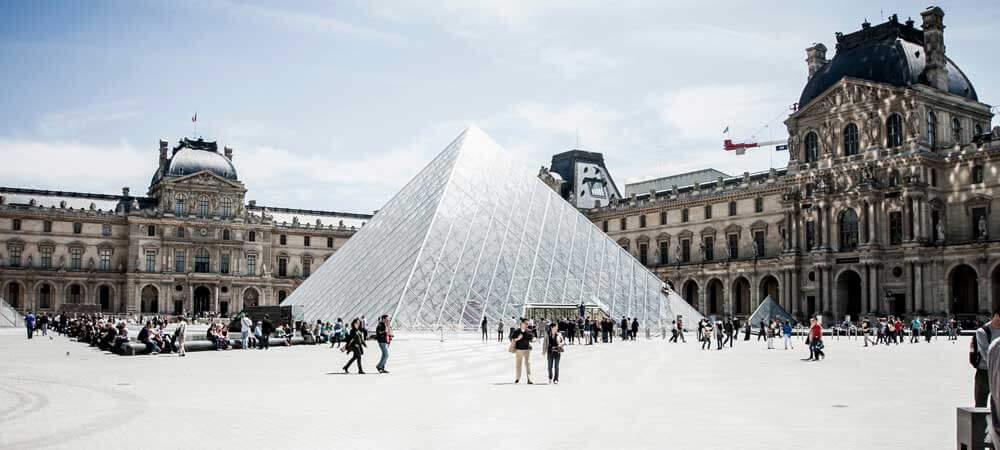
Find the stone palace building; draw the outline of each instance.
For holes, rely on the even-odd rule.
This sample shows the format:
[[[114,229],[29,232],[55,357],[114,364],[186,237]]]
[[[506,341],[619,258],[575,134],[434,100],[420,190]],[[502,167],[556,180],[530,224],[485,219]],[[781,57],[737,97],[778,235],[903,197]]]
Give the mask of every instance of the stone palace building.
[[[623,197],[613,197],[586,210],[588,217],[705,314],[748,316],[768,294],[797,318],[823,313],[828,321],[876,313],[973,316],[987,313],[1000,302],[1000,214],[993,214],[993,204],[1000,206],[1000,127],[991,130],[991,106],[980,102],[971,81],[945,53],[943,11],[935,6],[922,12],[922,25],[918,28],[911,19],[902,24],[895,15],[880,25],[862,24],[861,29],[849,34],[836,33],[836,55],[829,61],[823,43],[806,49],[808,76],[795,112],[787,118],[789,166],[761,173],[730,176],[711,169],[629,185]],[[551,173],[544,168],[540,176],[557,186],[575,174],[556,172],[555,163]],[[587,190],[575,184],[573,196]]]
[[[246,189],[233,164],[233,150],[225,147],[220,154],[217,143],[183,138],[172,150],[164,140],[159,143],[159,161],[146,196],[132,196],[128,187],[119,195],[94,194],[0,187],[0,296],[18,311],[99,311],[107,313],[215,313],[226,315],[248,306],[278,304],[369,219],[370,215],[268,207],[244,201]]]

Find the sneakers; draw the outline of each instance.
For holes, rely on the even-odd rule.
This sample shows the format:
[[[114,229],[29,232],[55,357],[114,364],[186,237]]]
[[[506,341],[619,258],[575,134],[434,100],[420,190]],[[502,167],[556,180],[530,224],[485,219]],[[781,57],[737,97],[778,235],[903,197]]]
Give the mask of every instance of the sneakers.
[[[514,383],[517,384],[519,383],[519,379],[516,379]]]
[[[527,384],[533,384],[533,383],[529,378],[527,381]]]

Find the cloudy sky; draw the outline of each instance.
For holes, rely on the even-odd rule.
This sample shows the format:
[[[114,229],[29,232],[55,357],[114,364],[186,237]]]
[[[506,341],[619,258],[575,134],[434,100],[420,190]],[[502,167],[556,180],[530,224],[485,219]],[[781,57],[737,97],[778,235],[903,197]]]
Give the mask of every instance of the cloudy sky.
[[[470,122],[479,125],[532,170],[548,163],[552,154],[575,147],[602,152],[618,183],[711,167],[733,174],[784,166],[788,157],[765,150],[741,158],[721,150],[722,129],[729,124],[734,137],[785,138],[782,120],[799,95],[806,78],[805,47],[820,41],[834,51],[834,31],[854,32],[866,18],[876,24],[893,13],[918,19],[923,3],[883,1],[819,2],[632,0],[621,2],[578,0],[451,0],[254,2],[237,0],[161,1],[124,0],[77,2],[4,1],[0,8],[0,185],[109,193],[126,186],[143,193],[156,167],[158,139],[175,140],[196,133],[189,118],[198,112],[197,134],[235,148],[234,161],[251,198],[268,205],[365,212],[377,209]],[[993,57],[1000,38],[1000,2],[947,1],[939,3],[945,10],[947,52],[974,82],[981,100],[990,103],[1000,99],[1000,59]]]

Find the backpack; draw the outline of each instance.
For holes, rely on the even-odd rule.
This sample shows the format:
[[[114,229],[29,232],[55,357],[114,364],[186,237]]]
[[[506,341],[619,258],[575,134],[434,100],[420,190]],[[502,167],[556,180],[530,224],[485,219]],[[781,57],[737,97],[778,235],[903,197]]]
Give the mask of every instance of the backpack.
[[[978,367],[983,358],[983,356],[979,351],[976,341],[976,337],[977,333],[974,333],[971,340],[971,346],[969,356],[969,362],[973,367],[978,369]],[[987,338],[987,342],[991,342],[992,340],[991,330],[989,325],[985,325],[981,328],[985,333]]]

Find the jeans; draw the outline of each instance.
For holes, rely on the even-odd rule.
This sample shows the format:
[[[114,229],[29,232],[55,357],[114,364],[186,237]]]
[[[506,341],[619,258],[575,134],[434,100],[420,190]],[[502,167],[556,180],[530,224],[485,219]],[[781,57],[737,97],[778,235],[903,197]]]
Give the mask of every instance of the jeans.
[[[561,352],[549,352],[547,355],[548,376],[550,380],[557,382],[559,381],[559,365],[561,357]]]
[[[242,331],[241,333],[241,337],[242,349],[245,349],[244,350],[248,349],[249,331]]]
[[[376,367],[379,370],[384,370],[389,354],[389,344],[380,342],[379,347],[381,352],[381,356],[379,361]]]
[[[155,342],[151,341],[149,341],[145,343],[147,350],[151,353],[159,353],[160,349]]]
[[[794,349],[794,345],[792,344],[791,335],[784,335],[784,341],[785,349],[791,348]]]

